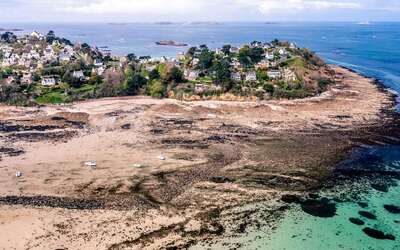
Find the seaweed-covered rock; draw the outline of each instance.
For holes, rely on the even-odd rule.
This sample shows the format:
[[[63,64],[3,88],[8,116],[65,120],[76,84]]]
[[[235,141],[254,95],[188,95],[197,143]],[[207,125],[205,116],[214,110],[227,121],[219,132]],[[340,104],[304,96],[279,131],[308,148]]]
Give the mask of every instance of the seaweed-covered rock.
[[[374,229],[370,228],[366,227],[368,228],[364,228],[363,231],[365,234],[372,238],[383,240],[395,240],[395,236],[394,236],[390,234],[385,234],[384,232]]]
[[[302,202],[301,206],[303,211],[311,215],[318,217],[326,218],[333,217],[336,215],[336,204],[328,199],[327,198],[323,198],[319,200],[314,199],[310,199],[303,202]]]
[[[364,202],[358,202],[357,204],[362,208],[367,208],[368,206],[368,204]]]
[[[365,211],[359,211],[359,215],[361,215],[361,216],[372,220],[376,220],[377,218],[375,215],[369,212]]]
[[[384,205],[384,208],[389,212],[395,214],[399,214],[400,212],[400,208],[399,206],[391,205]]]
[[[354,224],[356,225],[360,225],[360,226],[365,224],[365,222],[358,218],[349,218],[349,221]]]
[[[370,185],[372,186],[371,187],[376,190],[382,192],[388,192],[389,188],[390,187],[386,184],[382,183],[374,183]]]
[[[301,202],[301,198],[300,197],[296,195],[292,195],[288,194],[289,195],[283,195],[281,198],[282,201],[286,203],[299,203]]]

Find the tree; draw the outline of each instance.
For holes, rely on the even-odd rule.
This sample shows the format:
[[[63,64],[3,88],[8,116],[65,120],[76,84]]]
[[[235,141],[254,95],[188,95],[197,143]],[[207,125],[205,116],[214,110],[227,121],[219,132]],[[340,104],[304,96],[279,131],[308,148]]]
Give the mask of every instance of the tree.
[[[255,47],[250,50],[250,57],[252,61],[252,63],[257,63],[261,61],[263,57],[264,52],[263,48],[257,47]]]
[[[103,82],[103,78],[97,74],[96,73],[92,73],[92,75],[90,76],[88,84],[93,85],[99,85]]]
[[[165,87],[161,81],[159,80],[153,80],[149,85],[147,91],[148,94],[153,97],[157,98],[161,98],[165,96]]]
[[[186,54],[191,57],[193,57],[197,49],[196,47],[193,47],[189,48],[189,49]]]
[[[129,95],[134,95],[138,94],[140,88],[147,84],[147,79],[145,78],[141,75],[137,73],[134,76],[127,79],[126,80],[127,85],[126,92]]]
[[[230,55],[231,45],[223,45],[222,50],[222,52],[226,55]]]
[[[151,56],[141,56],[140,55],[139,60],[150,60],[151,58]]]
[[[17,40],[17,36],[15,35],[11,32],[6,32],[2,34],[1,33],[0,40],[5,42],[7,43],[11,43],[16,41]]]
[[[198,64],[201,70],[205,70],[209,69],[212,65],[214,57],[213,53],[207,48],[203,48],[199,56],[199,64]]]
[[[251,48],[248,46],[243,46],[245,47],[241,48],[238,55],[240,63],[247,67],[252,65],[261,61],[263,57],[264,51],[263,49],[258,47],[252,48]]]
[[[51,30],[47,33],[46,38],[47,43],[53,43],[53,42],[56,38],[54,31]]]
[[[219,85],[222,85],[224,88],[229,89],[230,89],[230,81],[231,83],[230,77],[231,73],[230,68],[230,64],[228,60],[224,59],[220,59],[215,62],[213,66],[214,76],[214,82]]]
[[[127,55],[127,59],[131,62],[132,62],[137,60],[137,56],[133,53],[131,53]]]
[[[160,75],[157,69],[153,69],[153,70],[149,72],[149,78],[150,80],[159,79],[160,77]]]
[[[251,50],[249,46],[245,46],[239,50],[238,58],[240,63],[246,67],[251,66],[252,62],[250,55],[251,55]]]
[[[183,73],[179,68],[174,66],[169,71],[167,75],[167,80],[171,82],[179,83],[183,81],[184,77],[183,78]]]

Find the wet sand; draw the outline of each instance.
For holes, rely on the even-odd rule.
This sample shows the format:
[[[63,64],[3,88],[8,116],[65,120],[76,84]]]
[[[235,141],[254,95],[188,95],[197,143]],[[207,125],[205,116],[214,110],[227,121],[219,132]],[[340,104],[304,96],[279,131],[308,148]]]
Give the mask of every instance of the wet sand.
[[[400,135],[392,111],[393,97],[378,87],[374,81],[342,68],[335,67],[339,81],[320,96],[299,100],[278,100],[258,102],[220,102],[214,101],[182,102],[175,100],[158,100],[145,97],[113,98],[80,102],[69,105],[28,108],[0,106],[0,233],[5,236],[0,238],[0,246],[10,249],[161,249],[172,247],[185,248],[198,242],[240,234],[248,224],[269,224],[286,208],[280,201],[282,195],[302,193],[319,188],[323,180],[330,176],[337,162],[345,158],[353,147],[366,144],[382,144],[398,142],[395,135]],[[94,168],[88,167],[83,163],[94,159],[98,165]],[[16,177],[18,170],[23,176]]]

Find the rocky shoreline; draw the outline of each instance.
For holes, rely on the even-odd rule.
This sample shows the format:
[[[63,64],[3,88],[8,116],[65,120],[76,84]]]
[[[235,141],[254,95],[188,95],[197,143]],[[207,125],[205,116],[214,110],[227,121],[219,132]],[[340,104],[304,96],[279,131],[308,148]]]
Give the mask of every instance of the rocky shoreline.
[[[334,68],[345,78],[322,95],[304,100],[277,100],[260,103],[242,102],[180,102],[176,100],[157,100],[146,98],[96,100],[78,103],[65,108],[47,106],[35,113],[35,108],[23,108],[1,107],[0,114],[4,121],[0,135],[5,143],[0,168],[2,172],[0,202],[2,218],[12,218],[13,223],[25,226],[22,214],[27,212],[51,228],[63,222],[68,228],[42,242],[33,237],[46,236],[46,230],[22,240],[23,246],[38,245],[45,248],[60,246],[75,248],[84,239],[75,232],[84,232],[91,236],[84,241],[87,248],[118,249],[137,247],[144,249],[184,248],[221,237],[234,237],[244,233],[250,228],[274,223],[288,207],[287,202],[301,202],[307,211],[314,213],[314,204],[328,207],[328,215],[335,211],[329,202],[318,203],[314,193],[318,190],[337,183],[338,177],[348,181],[358,170],[342,171],[335,165],[347,157],[354,146],[398,144],[400,136],[399,117],[393,109],[394,97],[382,89],[378,89],[373,81],[342,68]],[[93,169],[84,168],[82,161],[97,160],[97,167]],[[21,135],[34,132],[38,127],[44,135],[26,138]],[[54,214],[54,208],[61,209],[59,213],[48,219],[43,219],[46,213]],[[84,225],[94,224],[102,227],[94,231]],[[27,232],[42,227],[34,225],[26,228]],[[67,131],[73,135],[56,134],[53,138],[48,135]],[[12,177],[16,171],[22,171],[22,177]],[[0,226],[0,231],[7,228],[7,223]],[[10,147],[21,150],[14,154]]]

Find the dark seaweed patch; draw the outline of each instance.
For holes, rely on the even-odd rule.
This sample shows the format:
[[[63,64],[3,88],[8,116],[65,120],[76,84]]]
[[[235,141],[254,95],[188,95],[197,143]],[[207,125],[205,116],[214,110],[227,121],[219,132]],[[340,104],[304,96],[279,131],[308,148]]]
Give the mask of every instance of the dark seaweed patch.
[[[384,205],[384,208],[389,212],[395,214],[399,214],[400,212],[400,208],[399,206],[391,205]]]
[[[369,212],[365,211],[359,211],[359,215],[361,215],[361,216],[372,220],[376,220],[377,218],[375,215]]]
[[[360,225],[360,226],[365,224],[365,222],[358,218],[349,218],[349,221],[354,224],[356,225]]]
[[[393,235],[382,233],[384,232],[374,229],[370,228],[366,227],[368,228],[364,228],[363,231],[365,234],[372,238],[383,240],[395,240],[395,237]]]
[[[368,206],[368,204],[364,202],[358,202],[357,204],[362,208],[367,208]]]

